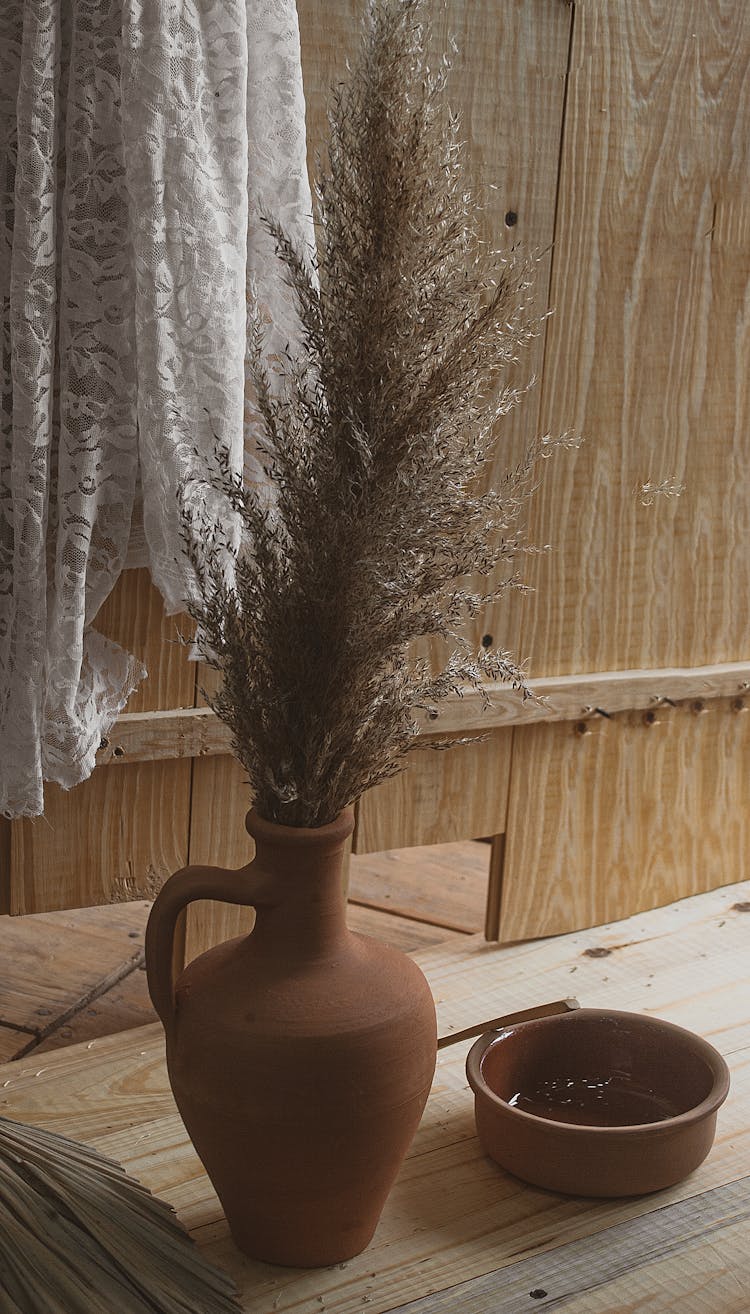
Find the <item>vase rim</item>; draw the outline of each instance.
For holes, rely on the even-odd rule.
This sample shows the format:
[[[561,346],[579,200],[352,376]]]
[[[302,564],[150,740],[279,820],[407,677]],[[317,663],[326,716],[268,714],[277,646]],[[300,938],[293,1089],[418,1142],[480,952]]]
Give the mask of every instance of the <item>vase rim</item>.
[[[319,827],[296,827],[270,821],[264,818],[253,808],[246,814],[245,825],[248,832],[255,840],[267,841],[274,844],[287,846],[304,844],[306,846],[342,844],[354,830],[354,811],[352,807],[347,807],[331,822]]]

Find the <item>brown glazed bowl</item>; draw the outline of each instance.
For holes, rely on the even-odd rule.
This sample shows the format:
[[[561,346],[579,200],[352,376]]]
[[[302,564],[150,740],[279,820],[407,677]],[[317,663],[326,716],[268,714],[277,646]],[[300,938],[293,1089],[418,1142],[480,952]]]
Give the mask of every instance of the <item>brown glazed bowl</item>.
[[[703,1039],[671,1023],[635,1013],[585,1008],[538,1019],[484,1034],[470,1049],[465,1070],[474,1093],[477,1131],[484,1152],[512,1174],[536,1186],[569,1194],[614,1197],[654,1192],[682,1180],[704,1160],[714,1140],[717,1111],[729,1090],[729,1071],[721,1055]]]

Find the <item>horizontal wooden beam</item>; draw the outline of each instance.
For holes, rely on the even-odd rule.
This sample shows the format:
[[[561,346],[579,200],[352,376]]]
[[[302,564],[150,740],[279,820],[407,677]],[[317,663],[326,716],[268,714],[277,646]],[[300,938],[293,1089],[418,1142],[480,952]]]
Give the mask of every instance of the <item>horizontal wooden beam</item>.
[[[228,728],[209,707],[189,708],[126,713],[120,716],[104,739],[97,755],[97,764],[219,755],[231,753],[231,735]]]
[[[439,717],[431,720],[425,713],[417,713],[421,737],[426,741],[437,737],[479,734],[500,728],[537,722],[575,720],[597,713],[610,715],[627,710],[646,709],[664,701],[707,700],[750,693],[750,661],[692,668],[637,670],[572,675],[530,681],[533,697],[523,700],[514,690],[503,684],[487,684],[488,705],[480,691],[469,688],[463,696],[452,695],[442,703]],[[97,756],[97,764],[228,754],[231,750],[230,730],[206,707],[122,714],[106,738]]]
[[[575,721],[598,711],[610,714],[630,710],[646,709],[663,701],[705,700],[750,692],[750,661],[692,668],[668,668],[577,674],[529,681],[533,696],[524,700],[513,690],[499,684],[485,686],[491,704],[486,707],[481,691],[469,690],[463,697],[451,696],[441,706],[439,718],[435,720],[420,717],[425,733],[432,736],[459,733],[469,733],[540,721]]]

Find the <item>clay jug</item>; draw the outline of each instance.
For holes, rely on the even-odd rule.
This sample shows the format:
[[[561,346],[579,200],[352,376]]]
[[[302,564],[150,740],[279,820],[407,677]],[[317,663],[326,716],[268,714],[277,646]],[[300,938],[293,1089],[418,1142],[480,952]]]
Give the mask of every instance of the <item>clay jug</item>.
[[[344,844],[353,827],[352,811],[344,811],[334,823],[312,830],[273,825],[251,812],[245,824],[256,843],[256,859],[242,870],[190,866],[167,880],[152,908],[146,935],[146,960],[150,994],[166,1030],[168,1071],[175,1100],[192,1141],[219,1196],[237,1246],[256,1259],[293,1266],[323,1266],[346,1260],[366,1248],[423,1112],[436,1063],[436,1023],[432,995],[423,974],[405,954],[346,929],[342,868]],[[173,984],[173,938],[177,916],[191,901],[207,899],[249,905],[257,910],[252,933],[217,946],[190,963]]]

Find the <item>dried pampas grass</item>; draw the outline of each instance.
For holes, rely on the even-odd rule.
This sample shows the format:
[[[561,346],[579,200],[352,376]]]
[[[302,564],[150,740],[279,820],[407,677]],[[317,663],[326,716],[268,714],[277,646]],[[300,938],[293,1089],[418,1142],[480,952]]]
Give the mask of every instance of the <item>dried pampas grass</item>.
[[[169,1206],[127,1175],[121,1167],[91,1148],[61,1135],[0,1117],[0,1314],[211,1314],[237,1314],[240,1308],[231,1279],[204,1259]]]
[[[332,97],[327,162],[316,181],[317,256],[297,249],[276,220],[267,221],[298,306],[301,348],[278,362],[272,375],[264,362],[262,326],[256,325],[253,359],[256,401],[263,428],[262,455],[275,492],[272,504],[232,475],[219,447],[208,483],[243,527],[236,571],[226,572],[228,537],[195,509],[185,514],[186,549],[195,573],[196,593],[190,606],[203,652],[224,678],[210,705],[232,729],[234,750],[247,769],[257,810],[269,820],[295,826],[319,826],[374,785],[401,769],[417,733],[415,707],[436,713],[447,694],[490,677],[524,690],[524,675],[512,655],[501,650],[473,651],[460,632],[460,624],[520,581],[514,564],[523,546],[518,522],[538,461],[556,444],[542,439],[496,491],[477,492],[477,479],[494,450],[498,422],[520,399],[502,379],[540,327],[532,302],[532,263],[516,255],[489,250],[479,239],[476,205],[466,184],[458,122],[445,101],[445,67],[433,73],[426,63],[425,0],[372,0],[358,59]],[[412,655],[413,643],[435,635],[451,643],[453,653],[438,672]],[[467,576],[491,579],[481,595],[466,585]],[[195,484],[185,505],[195,506]]]

